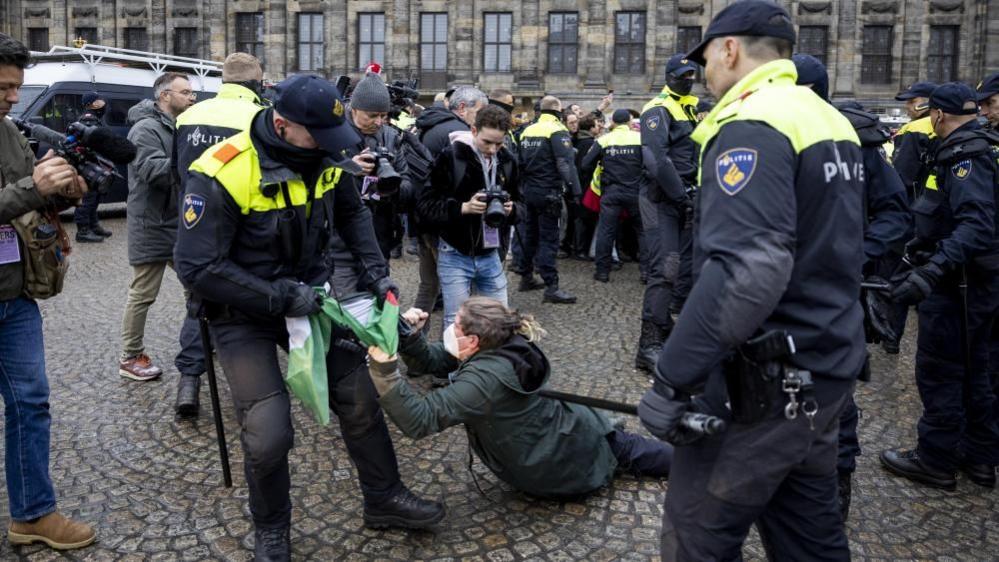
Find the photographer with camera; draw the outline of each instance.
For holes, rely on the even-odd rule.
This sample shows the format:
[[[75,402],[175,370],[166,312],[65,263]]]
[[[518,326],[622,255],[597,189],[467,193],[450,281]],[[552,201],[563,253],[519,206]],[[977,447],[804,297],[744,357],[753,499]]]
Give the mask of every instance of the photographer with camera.
[[[52,224],[42,211],[55,196],[75,201],[87,193],[87,185],[70,164],[49,152],[37,165],[27,140],[7,117],[18,96],[30,55],[26,47],[9,36],[0,33],[0,193],[0,387],[5,409],[5,457],[7,493],[11,518],[7,536],[11,546],[42,542],[55,549],[65,550],[85,547],[95,541],[96,534],[90,526],[67,518],[56,511],[55,492],[49,473],[50,426],[51,420],[41,315],[35,299],[55,295],[61,287],[61,280],[42,294],[32,271],[47,250],[59,248],[58,224]],[[33,237],[36,244],[41,241],[40,232],[52,240],[40,251],[29,246],[26,236]]]
[[[452,323],[459,308],[475,288],[476,293],[507,303],[507,282],[499,252],[502,234],[507,224],[516,220],[514,201],[520,201],[518,166],[512,154],[503,144],[511,125],[509,114],[501,108],[490,105],[478,111],[470,132],[455,132],[450,135],[451,143],[437,158],[428,183],[417,200],[417,214],[425,228],[439,237],[437,269],[443,295],[445,327]]]
[[[428,343],[419,331],[428,314],[412,308],[403,315],[404,324],[400,330],[400,352],[407,364],[432,373],[455,372],[452,384],[421,396],[400,376],[395,355],[390,357],[376,347],[369,348],[369,371],[384,410],[404,434],[416,440],[439,432],[449,427],[464,424],[470,446],[495,475],[518,490],[540,497],[555,499],[575,498],[592,492],[609,483],[617,471],[659,478],[668,476],[672,462],[672,445],[615,428],[606,417],[590,407],[538,395],[552,374],[549,361],[536,343],[545,333],[531,315],[522,314],[493,299],[473,296],[462,305],[452,325],[447,329],[442,343]]]

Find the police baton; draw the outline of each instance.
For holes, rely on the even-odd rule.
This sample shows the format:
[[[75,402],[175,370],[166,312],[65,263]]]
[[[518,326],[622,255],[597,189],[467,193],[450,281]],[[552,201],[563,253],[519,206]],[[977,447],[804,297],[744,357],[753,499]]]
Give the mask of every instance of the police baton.
[[[599,409],[638,416],[637,407],[632,405],[603,399],[561,392],[549,389],[541,389],[538,394],[544,397],[587,406]],[[686,412],[681,421],[681,425],[692,432],[707,436],[715,435],[722,432],[726,428],[724,420],[717,417],[695,412]]]
[[[207,371],[211,401],[223,474],[224,485],[227,489],[232,487],[232,479],[225,434],[221,411],[212,347],[210,339],[208,321],[203,315],[198,318]]]
[[[965,372],[965,377],[970,375],[972,366],[969,321],[968,298],[968,284],[966,266],[961,266],[961,278],[959,284],[960,311],[961,319],[961,334],[963,350],[963,365]]]
[[[892,289],[892,285],[888,283],[861,282],[861,288],[864,289],[876,291],[890,292]]]

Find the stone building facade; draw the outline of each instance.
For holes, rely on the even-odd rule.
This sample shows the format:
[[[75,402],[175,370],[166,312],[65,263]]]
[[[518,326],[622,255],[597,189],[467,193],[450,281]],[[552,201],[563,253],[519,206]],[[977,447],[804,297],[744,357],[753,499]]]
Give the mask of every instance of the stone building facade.
[[[307,70],[330,76],[356,72],[372,58],[380,58],[390,79],[420,78],[422,91],[432,93],[452,84],[476,84],[481,88],[508,87],[525,103],[546,92],[581,101],[600,99],[610,89],[624,105],[638,105],[662,86],[664,62],[670,55],[697,42],[712,16],[731,2],[724,0],[511,0],[504,2],[473,0],[286,0],[0,0],[0,28],[39,50],[51,45],[68,45],[79,35],[99,44],[220,60],[235,49],[251,50],[264,58],[267,77],[276,80],[292,72]],[[921,79],[977,81],[986,73],[999,68],[999,0],[782,0],[801,31],[798,49],[818,56],[827,62],[833,96],[887,103],[902,86]]]

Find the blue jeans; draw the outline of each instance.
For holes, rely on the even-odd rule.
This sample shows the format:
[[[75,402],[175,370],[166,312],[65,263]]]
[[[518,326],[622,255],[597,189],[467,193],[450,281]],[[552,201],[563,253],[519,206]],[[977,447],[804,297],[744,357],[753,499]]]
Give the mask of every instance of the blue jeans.
[[[41,314],[35,301],[22,298],[0,301],[0,387],[5,407],[5,468],[11,518],[18,521],[32,520],[55,511],[55,493],[49,474],[49,457],[50,437],[49,388],[46,376]]]
[[[481,256],[466,256],[441,239],[438,248],[438,270],[444,306],[444,327],[451,325],[457,313],[463,303],[471,294],[473,286],[477,295],[495,299],[507,306],[507,280],[499,258],[498,249]]]

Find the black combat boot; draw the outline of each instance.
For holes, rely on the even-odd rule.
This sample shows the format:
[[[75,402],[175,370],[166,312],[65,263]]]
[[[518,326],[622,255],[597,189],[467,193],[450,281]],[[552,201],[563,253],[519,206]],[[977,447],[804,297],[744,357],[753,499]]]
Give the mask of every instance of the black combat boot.
[[[901,450],[887,449],[880,454],[880,460],[882,464],[888,471],[925,485],[951,491],[956,490],[956,481],[954,473],[936,469],[926,464],[919,456],[916,450],[905,451]]]
[[[270,529],[255,529],[254,538],[255,536],[254,558],[255,562],[289,562],[291,558],[290,531],[290,525],[285,527]]]
[[[848,519],[852,493],[852,472],[838,472],[838,505],[841,518],[845,524]]]
[[[425,529],[441,521],[445,515],[445,509],[442,503],[420,498],[404,487],[401,491],[391,498],[378,504],[370,504],[365,500],[363,517],[366,527],[377,529],[391,527],[399,527],[411,529]]]
[[[557,285],[546,287],[543,297],[543,302],[558,304],[573,304],[577,302],[577,297],[568,292],[560,289]]]
[[[200,404],[199,396],[201,380],[201,376],[181,375],[178,385],[178,389],[175,407],[175,410],[178,415],[184,417],[193,417],[198,415]]]
[[[649,372],[653,372],[657,363],[664,340],[663,331],[651,321],[643,320],[641,324],[641,331],[635,361],[635,368]]]
[[[77,231],[75,238],[76,241],[82,243],[100,243],[104,241],[104,237],[97,234],[89,228],[80,227]]]
[[[523,275],[518,286],[518,292],[524,292],[538,290],[544,288],[546,284],[532,274],[528,275]]]
[[[959,469],[974,483],[985,487],[992,488],[996,488],[996,470],[994,466],[986,464],[974,464],[963,459],[959,464]]]
[[[98,224],[93,226],[91,230],[96,234],[103,237],[107,238],[112,236],[112,232],[108,231]]]

